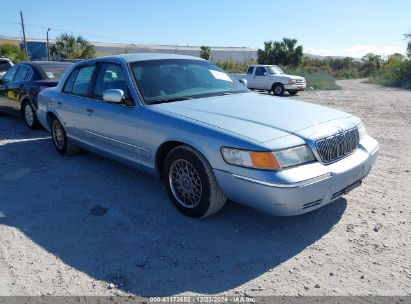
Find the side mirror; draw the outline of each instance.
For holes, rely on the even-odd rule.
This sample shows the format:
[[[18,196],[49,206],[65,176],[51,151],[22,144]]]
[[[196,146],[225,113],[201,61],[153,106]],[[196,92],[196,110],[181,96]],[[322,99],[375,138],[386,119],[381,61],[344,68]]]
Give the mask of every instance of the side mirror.
[[[242,83],[246,88],[248,84],[248,81],[245,79],[240,79],[239,82]]]
[[[121,103],[122,102],[124,98],[124,94],[123,90],[117,89],[110,89],[103,92],[103,100],[109,102],[117,103]]]
[[[267,72],[263,72],[265,73],[262,75],[267,76]]]

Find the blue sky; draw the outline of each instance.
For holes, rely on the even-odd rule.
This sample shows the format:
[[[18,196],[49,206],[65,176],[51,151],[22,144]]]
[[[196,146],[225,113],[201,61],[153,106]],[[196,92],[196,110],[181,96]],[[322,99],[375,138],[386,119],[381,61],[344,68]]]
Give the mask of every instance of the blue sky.
[[[387,55],[394,52],[405,52],[406,43],[403,39],[403,34],[411,31],[411,0],[295,0],[291,1],[265,0],[212,0],[206,1],[184,0],[145,0],[135,1],[117,0],[113,1],[103,0],[96,1],[62,0],[25,1],[21,0],[3,0],[1,6],[0,35],[9,36],[22,36],[19,24],[19,11],[23,10],[28,37],[45,38],[47,27],[51,27],[50,37],[54,38],[64,32],[82,35],[92,41],[123,43],[132,43],[192,45],[261,47],[266,40],[279,40],[283,37],[297,38],[304,47],[306,52],[322,55],[339,55],[359,57],[370,51]]]

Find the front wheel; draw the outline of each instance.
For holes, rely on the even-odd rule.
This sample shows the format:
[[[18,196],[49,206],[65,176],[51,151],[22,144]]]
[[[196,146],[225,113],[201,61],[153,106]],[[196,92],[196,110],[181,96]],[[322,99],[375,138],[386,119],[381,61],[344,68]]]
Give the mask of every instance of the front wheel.
[[[210,216],[220,210],[223,206],[227,199],[218,185],[212,169],[210,165],[203,155],[194,149],[188,146],[179,146],[170,151],[166,158],[163,170],[164,181],[168,194],[174,205],[179,211],[188,216],[197,218]]]
[[[30,102],[26,101],[27,102],[24,102],[22,106],[22,110],[25,122],[27,126],[31,129],[35,130],[40,128],[40,124],[37,117],[34,109]]]
[[[69,155],[77,153],[80,150],[76,146],[72,144],[70,140],[67,136],[65,131],[63,127],[57,118],[53,118],[52,122],[51,123],[51,130],[53,143],[58,153],[62,155]]]
[[[284,87],[281,83],[277,83],[272,86],[272,91],[273,91],[275,96],[283,96],[285,92],[285,88]]]

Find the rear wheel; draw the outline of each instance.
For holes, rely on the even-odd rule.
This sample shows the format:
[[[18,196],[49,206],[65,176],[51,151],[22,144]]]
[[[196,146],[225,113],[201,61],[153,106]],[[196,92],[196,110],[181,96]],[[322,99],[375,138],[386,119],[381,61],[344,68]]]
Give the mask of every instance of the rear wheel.
[[[65,131],[63,127],[57,118],[53,118],[51,124],[51,131],[52,135],[53,143],[58,153],[62,155],[69,155],[77,153],[80,150],[76,146],[72,144],[70,140],[67,136]]]
[[[272,90],[274,94],[274,95],[279,96],[283,96],[285,92],[285,90],[284,86],[280,83],[277,83],[273,84],[271,91]]]
[[[38,129],[40,128],[40,124],[37,117],[34,109],[30,102],[26,101],[22,103],[22,111],[26,125],[31,129]]]
[[[164,182],[169,196],[176,208],[184,214],[191,217],[206,217],[215,213],[221,209],[225,203],[227,199],[218,185],[212,169],[210,165],[203,155],[194,149],[188,146],[179,146],[170,151],[166,158],[163,170]]]

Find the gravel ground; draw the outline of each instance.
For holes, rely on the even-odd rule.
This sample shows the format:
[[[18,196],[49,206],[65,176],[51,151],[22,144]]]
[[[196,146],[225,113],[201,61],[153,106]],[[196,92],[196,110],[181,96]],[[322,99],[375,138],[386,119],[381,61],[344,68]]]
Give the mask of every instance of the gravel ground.
[[[344,89],[336,91],[303,92],[297,98],[344,110],[362,117],[370,134],[380,142],[380,154],[374,169],[362,185],[344,198],[311,213],[289,218],[274,217],[230,202],[215,216],[202,220],[190,219],[179,214],[170,203],[161,182],[113,161],[88,153],[70,157],[61,157],[56,153],[46,132],[28,130],[20,119],[0,114],[0,295],[139,295],[214,294],[259,296],[264,295],[411,295],[411,200],[410,157],[411,91],[384,88],[364,83],[358,80],[349,80],[338,83]]]

